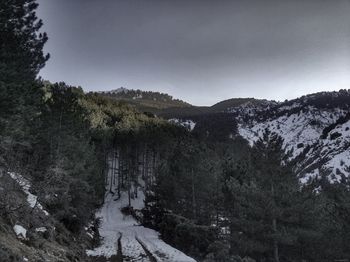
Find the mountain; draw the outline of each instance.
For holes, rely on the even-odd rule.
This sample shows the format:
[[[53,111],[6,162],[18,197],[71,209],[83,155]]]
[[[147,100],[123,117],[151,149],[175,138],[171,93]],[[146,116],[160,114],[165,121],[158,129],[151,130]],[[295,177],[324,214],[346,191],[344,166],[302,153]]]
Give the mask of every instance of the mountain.
[[[350,90],[341,90],[337,92],[323,92],[306,95],[296,99],[280,102],[247,98],[237,98],[225,100],[210,107],[198,107],[168,108],[158,111],[159,115],[186,126],[191,122],[191,128],[196,132],[215,134],[216,139],[231,136],[240,136],[247,140],[251,145],[260,137],[263,131],[267,128],[283,137],[286,149],[292,151],[291,159],[297,163],[295,168],[300,180],[305,183],[311,179],[325,174],[331,181],[340,180],[342,176],[348,176],[350,169],[349,165],[350,161]]]
[[[171,96],[167,94],[158,92],[147,91],[128,89],[122,87],[117,89],[109,91],[103,91],[98,93],[101,95],[107,97],[133,105],[141,111],[146,111],[150,112],[155,113],[162,109],[175,107],[178,108],[184,108],[191,107],[191,105],[179,99],[175,99]]]
[[[137,90],[131,90],[123,88],[100,93],[101,94],[132,105],[142,111],[151,112],[169,120],[174,123],[182,125],[193,131],[221,140],[231,137],[240,136],[247,140],[252,145],[261,135],[263,131],[267,128],[283,137],[286,149],[292,151],[291,159],[297,163],[295,167],[301,181],[305,183],[311,179],[323,175],[327,176],[331,181],[339,181],[342,176],[348,176],[350,169],[349,165],[350,159],[350,116],[349,112],[350,102],[350,90],[342,90],[335,92],[322,92],[306,95],[296,99],[280,102],[250,98],[234,98],[222,101],[210,106],[193,106],[188,103],[174,98],[167,94]]]
[[[261,135],[263,131],[267,128],[283,137],[286,149],[292,151],[292,155],[290,159],[297,163],[295,167],[301,181],[305,183],[311,179],[322,175],[326,176],[332,181],[339,181],[342,176],[348,176],[350,169],[349,165],[350,161],[350,116],[349,112],[350,102],[350,90],[342,90],[335,92],[322,92],[306,95],[296,99],[280,102],[250,98],[234,98],[222,101],[210,106],[193,106],[183,101],[176,99],[169,95],[156,92],[149,92],[138,90],[130,90],[123,88],[100,93],[101,94],[127,103],[136,106],[139,110],[151,112],[169,120],[174,123],[182,125],[195,132],[204,134],[218,140],[223,140],[229,137],[241,136],[252,145]]]
[[[235,257],[236,253],[228,254],[230,242],[237,240],[232,223],[246,223],[250,231],[256,218],[265,217],[265,209],[272,210],[259,199],[270,196],[270,191],[257,191],[253,184],[246,183],[251,175],[261,176],[249,146],[259,139],[267,128],[284,138],[284,145],[291,153],[289,158],[299,178],[293,175],[296,191],[302,195],[289,200],[289,204],[296,209],[295,214],[311,224],[298,226],[302,230],[307,226],[312,238],[316,232],[321,238],[308,240],[306,247],[317,252],[304,252],[312,257],[325,256],[321,251],[331,250],[329,257],[348,257],[333,247],[340,247],[341,252],[347,251],[349,230],[345,229],[350,195],[346,192],[348,184],[333,182],[345,180],[350,171],[350,90],[317,93],[282,102],[244,98],[229,99],[207,107],[192,106],[165,94],[120,88],[106,93],[85,94],[82,89],[59,84],[45,84],[44,89],[48,99],[43,106],[41,131],[34,129],[37,133],[35,143],[26,138],[27,144],[21,143],[23,155],[14,166],[10,160],[18,158],[16,150],[9,150],[7,144],[0,144],[2,154],[0,160],[0,225],[0,261],[54,261],[57,256],[63,261],[184,261],[224,261],[229,256]],[[321,175],[329,179],[328,190],[316,183],[304,188],[307,193],[299,192],[298,179],[306,186]],[[270,228],[267,232],[254,231],[246,242],[241,242],[242,248],[250,244],[250,239],[264,243],[261,235],[269,237]],[[254,211],[253,216],[245,222],[246,216],[235,218],[237,200],[247,215]],[[288,242],[283,252],[294,258]],[[342,212],[334,223],[333,210]],[[292,187],[283,177],[282,188]],[[329,249],[323,247],[335,240],[339,241]],[[334,206],[329,214],[318,211]],[[271,221],[267,220],[259,226],[269,227]],[[32,162],[33,152],[40,157]],[[318,202],[309,204],[304,197]],[[260,257],[253,252],[247,254],[255,258]],[[312,193],[320,188],[318,195]],[[276,197],[285,197],[284,192]]]
[[[216,123],[214,129],[222,131],[228,126],[227,121],[231,121],[232,127],[225,133],[220,132],[227,137],[240,136],[247,140],[252,145],[260,137],[266,128],[282,136],[286,149],[292,151],[290,159],[296,163],[295,169],[299,176],[301,182],[305,183],[323,175],[332,181],[338,181],[344,176],[348,176],[350,171],[350,90],[341,90],[337,92],[322,92],[303,96],[299,98],[280,102],[247,98],[226,100],[204,109],[200,108],[193,109],[184,108],[180,114],[178,110],[178,122],[192,121],[195,126],[194,131],[198,131],[197,127],[201,127],[203,132],[213,131],[209,124],[203,125],[209,118]]]
[[[350,169],[349,165],[350,161],[350,116],[349,112],[350,102],[350,90],[342,90],[338,92],[324,92],[308,95],[292,100],[280,103],[268,102],[264,105],[259,105],[247,104],[243,107],[228,108],[227,112],[235,114],[238,121],[238,133],[252,144],[255,141],[260,137],[263,131],[267,128],[283,137],[286,148],[292,151],[292,158],[296,163],[296,170],[302,182],[306,182],[313,178],[323,175],[327,176],[331,181],[338,181],[344,176],[348,176]]]
[[[161,116],[165,118],[178,118],[195,117],[212,114],[226,112],[228,108],[231,108],[243,106],[248,103],[258,104],[265,100],[260,100],[252,98],[234,98],[226,100],[217,103],[211,106],[195,106],[179,108],[180,107],[171,107],[160,110],[156,113]]]
[[[129,89],[122,87],[108,91],[104,91],[98,92],[98,94],[107,97],[126,103],[135,107],[141,111],[146,111],[151,112],[168,119],[173,118],[191,117],[205,114],[216,113],[220,113],[231,107],[236,107],[244,104],[248,102],[259,104],[261,100],[250,98],[234,98],[222,101],[217,103],[212,106],[194,106],[184,101],[174,98],[170,95],[165,93]]]

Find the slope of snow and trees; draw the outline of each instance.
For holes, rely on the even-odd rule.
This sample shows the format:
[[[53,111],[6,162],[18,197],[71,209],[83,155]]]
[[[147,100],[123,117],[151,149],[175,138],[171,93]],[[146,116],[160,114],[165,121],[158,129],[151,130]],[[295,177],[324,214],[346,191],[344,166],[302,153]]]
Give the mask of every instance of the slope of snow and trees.
[[[292,158],[296,160],[297,164],[296,170],[302,182],[306,183],[316,177],[323,176],[327,176],[330,180],[340,181],[343,176],[348,176],[349,172],[350,154],[349,133],[350,117],[349,113],[350,91],[344,90],[337,92],[326,92],[309,95],[293,100],[280,103],[270,103],[269,107],[255,106],[251,104],[247,104],[242,108],[230,108],[230,112],[239,114],[239,134],[248,140],[251,144],[258,139],[266,128],[280,135],[283,139],[287,150],[292,150]]]
[[[0,2],[0,26],[1,30],[0,75],[0,261],[192,261],[215,262],[292,261],[348,261],[350,257],[350,183],[349,178],[350,92],[346,90],[313,94],[289,101],[281,102],[252,99],[229,99],[210,107],[195,107],[164,94],[134,90],[120,89],[105,93],[84,93],[82,89],[61,83],[50,83],[37,78],[38,73],[49,57],[42,51],[48,37],[40,31],[42,23],[35,15],[37,5],[34,0]]]

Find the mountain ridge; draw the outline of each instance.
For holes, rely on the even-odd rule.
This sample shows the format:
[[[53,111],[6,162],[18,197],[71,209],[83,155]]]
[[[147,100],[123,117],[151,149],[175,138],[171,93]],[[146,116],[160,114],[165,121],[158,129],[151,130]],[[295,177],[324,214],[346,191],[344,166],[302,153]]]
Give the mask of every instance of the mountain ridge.
[[[301,182],[305,183],[315,178],[325,176],[332,181],[338,181],[344,176],[349,176],[350,167],[345,164],[350,162],[350,113],[350,89],[328,92],[319,92],[305,95],[298,98],[280,102],[251,98],[233,98],[221,101],[211,106],[205,107],[192,106],[182,107],[165,107],[152,112],[175,123],[188,127],[189,120],[194,133],[199,132],[206,134],[217,134],[215,139],[226,137],[242,137],[252,145],[261,135],[263,131],[267,128],[283,137],[286,149],[293,151],[291,160],[297,162],[295,169]]]
[[[101,91],[97,93],[103,96],[107,97],[123,102],[128,103],[136,107],[142,111],[148,111],[153,112],[167,108],[173,107],[177,107],[181,108],[186,107],[191,107],[192,105],[179,99],[175,99],[169,94],[152,91],[145,91],[138,89],[129,89],[122,87],[108,91]]]

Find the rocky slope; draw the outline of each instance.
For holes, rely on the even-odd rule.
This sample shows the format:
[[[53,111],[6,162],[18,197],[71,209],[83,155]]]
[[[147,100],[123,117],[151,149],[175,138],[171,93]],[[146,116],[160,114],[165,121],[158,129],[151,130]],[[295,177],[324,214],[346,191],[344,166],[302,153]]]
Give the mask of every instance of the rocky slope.
[[[89,261],[84,251],[87,248],[92,246],[93,231],[88,228],[85,229],[91,232],[86,234],[74,235],[65,228],[53,215],[46,211],[39,201],[32,184],[30,180],[17,173],[6,172],[0,168],[0,261],[7,262],[40,261],[59,261],[63,262],[70,261]],[[10,218],[11,224],[6,220]]]

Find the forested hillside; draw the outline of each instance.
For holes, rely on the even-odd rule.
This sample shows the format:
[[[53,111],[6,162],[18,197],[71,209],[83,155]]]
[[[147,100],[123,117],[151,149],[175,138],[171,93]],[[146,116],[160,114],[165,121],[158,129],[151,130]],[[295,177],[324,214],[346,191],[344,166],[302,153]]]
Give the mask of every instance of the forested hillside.
[[[128,89],[121,87],[121,88],[109,91],[98,92],[100,95],[124,102],[136,107],[138,110],[147,112],[158,113],[158,112],[168,108],[187,108],[192,106],[185,102],[178,99],[175,99],[171,96],[167,94],[157,92],[136,90]]]
[[[32,0],[9,3],[1,2],[0,24],[2,29],[1,33],[0,102],[0,183],[0,255],[1,261],[88,261],[85,250],[98,241],[97,221],[94,217],[95,210],[102,204],[105,191],[105,171],[107,154],[114,149],[116,141],[127,139],[124,143],[133,144],[132,137],[146,134],[145,130],[170,126],[167,122],[147,116],[126,105],[122,105],[117,101],[92,94],[86,96],[82,89],[59,83],[53,84],[37,79],[37,75],[49,57],[42,50],[47,38],[46,34],[39,32],[42,23],[35,15],[37,4]]]
[[[80,88],[61,83],[51,83],[38,78],[38,73],[50,57],[42,51],[48,37],[40,31],[42,23],[36,16],[37,3],[33,0],[0,2],[0,261],[166,261],[170,262],[199,261],[209,262],[318,261],[348,261],[350,257],[350,220],[349,141],[349,92],[315,94],[282,103],[271,101],[248,99],[231,99],[209,107],[194,107],[165,94],[120,90],[109,93],[86,93]],[[138,99],[145,102],[135,104]]]

